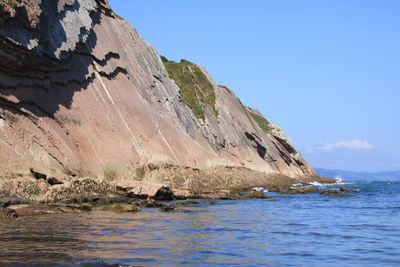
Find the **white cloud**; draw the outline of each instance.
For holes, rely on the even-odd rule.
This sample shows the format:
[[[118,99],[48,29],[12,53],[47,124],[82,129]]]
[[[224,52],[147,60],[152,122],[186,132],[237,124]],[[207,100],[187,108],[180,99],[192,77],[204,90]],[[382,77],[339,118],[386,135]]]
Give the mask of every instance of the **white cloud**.
[[[356,140],[346,141],[340,141],[338,142],[325,144],[315,147],[315,150],[319,150],[328,151],[336,149],[340,149],[342,148],[354,150],[371,150],[375,148],[372,145],[366,141],[355,139]]]

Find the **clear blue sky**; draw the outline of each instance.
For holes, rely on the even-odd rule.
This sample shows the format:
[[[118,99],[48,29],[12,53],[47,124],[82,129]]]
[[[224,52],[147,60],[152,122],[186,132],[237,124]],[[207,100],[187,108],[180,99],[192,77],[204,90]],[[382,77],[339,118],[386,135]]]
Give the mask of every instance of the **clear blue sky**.
[[[277,0],[273,1],[265,0],[205,0],[199,1],[177,0],[108,0],[113,9],[135,27],[144,39],[154,46],[160,53],[170,59],[177,61],[183,58],[205,67],[219,84],[227,85],[240,97],[245,104],[259,109],[268,119],[277,123],[283,128],[303,155],[314,167],[335,168],[350,170],[375,171],[400,169],[400,1],[396,0]]]

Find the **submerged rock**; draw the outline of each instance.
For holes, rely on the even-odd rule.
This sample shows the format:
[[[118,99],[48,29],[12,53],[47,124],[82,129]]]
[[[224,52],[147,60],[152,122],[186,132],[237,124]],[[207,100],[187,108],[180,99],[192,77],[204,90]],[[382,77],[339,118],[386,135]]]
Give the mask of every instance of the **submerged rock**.
[[[11,205],[26,204],[28,203],[28,201],[22,198],[16,197],[4,197],[0,198],[0,207],[6,207],[4,208],[11,206]]]
[[[48,207],[40,206],[35,206],[23,204],[19,205],[13,205],[8,208],[14,211],[19,215],[17,216],[26,216],[37,215],[52,214],[57,212],[55,210]]]
[[[0,208],[0,219],[11,218],[18,218],[18,214],[15,212],[16,211],[11,209],[5,208]]]
[[[90,203],[85,202],[87,203],[72,204],[68,204],[64,207],[71,209],[72,210],[91,211],[93,207],[94,206]]]
[[[187,212],[191,212],[191,211],[183,209],[179,209],[173,206],[164,205],[160,207],[159,210],[163,212],[180,212],[184,213]]]
[[[149,199],[151,198],[144,200],[137,203],[137,205],[138,205],[143,208],[159,208],[165,205],[162,205],[164,204],[159,203],[153,199]]]
[[[191,200],[187,200],[189,201],[179,202],[174,204],[175,207],[179,207],[188,206],[190,207],[195,205],[199,205],[200,203],[201,202]]]
[[[249,191],[246,191],[233,193],[228,196],[228,197],[222,199],[230,199],[234,200],[247,199],[253,198],[260,199],[265,199],[272,198],[272,196],[266,196],[262,191],[258,191],[253,190]]]
[[[358,190],[347,188],[340,188],[339,190],[342,192],[350,192],[348,193],[354,192],[358,192]]]
[[[100,210],[112,211],[117,212],[140,212],[141,210],[141,209],[138,205],[134,204],[110,204],[108,205],[107,205],[99,207]]]
[[[287,190],[280,192],[283,194],[305,194],[316,193],[320,191],[317,188],[313,187],[303,187],[301,188],[291,188]]]
[[[352,196],[351,194],[341,193],[340,194],[339,190],[335,189],[327,189],[329,190],[325,190],[320,193],[321,195],[338,196],[347,197]]]

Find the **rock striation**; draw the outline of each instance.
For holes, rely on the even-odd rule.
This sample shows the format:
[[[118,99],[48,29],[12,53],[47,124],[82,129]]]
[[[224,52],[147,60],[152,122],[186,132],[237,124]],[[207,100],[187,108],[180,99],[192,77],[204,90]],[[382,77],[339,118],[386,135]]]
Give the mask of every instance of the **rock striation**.
[[[282,130],[276,125],[267,121],[257,110],[245,107],[232,91],[225,87],[217,85],[204,68],[187,61],[175,63],[163,58],[125,21],[115,14],[105,0],[20,0],[16,1],[0,0],[0,176],[2,180],[33,178],[31,168],[46,173],[47,177],[56,177],[55,187],[76,177],[89,177],[111,181],[145,181],[151,173],[158,173],[157,177],[150,175],[154,181],[174,187],[174,182],[164,182],[169,178],[159,170],[178,168],[183,175],[186,169],[195,172],[226,169],[232,177],[232,168],[241,168],[262,172],[265,178],[257,180],[258,185],[270,175],[284,175],[294,178],[316,175],[313,170],[296,150]],[[51,186],[46,179],[28,179],[29,183],[38,183],[37,190],[42,191]],[[241,181],[235,185],[246,185],[246,177],[235,177]],[[181,177],[178,187],[185,187],[185,177]],[[230,186],[229,180],[221,180],[226,187]]]

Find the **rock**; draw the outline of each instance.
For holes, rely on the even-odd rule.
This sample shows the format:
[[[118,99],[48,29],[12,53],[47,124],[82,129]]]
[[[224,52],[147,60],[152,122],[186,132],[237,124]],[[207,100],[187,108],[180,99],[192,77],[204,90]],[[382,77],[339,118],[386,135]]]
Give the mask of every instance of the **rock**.
[[[329,190],[325,190],[320,193],[321,195],[338,196],[346,197],[353,196],[349,194],[345,194],[341,193],[336,189],[327,189]]]
[[[28,203],[28,201],[22,198],[16,197],[2,197],[4,198],[0,198],[0,207],[6,207],[4,208],[11,206],[11,205],[26,204]]]
[[[195,205],[199,205],[200,203],[201,202],[190,200],[189,201],[179,202],[174,204],[175,207],[181,207],[185,206],[190,207]]]
[[[267,121],[259,111],[244,106],[235,94],[227,88],[217,85],[204,68],[186,60],[179,63],[161,59],[154,48],[141,38],[137,31],[113,12],[105,0],[46,1],[42,0],[0,0],[0,144],[0,178],[5,171],[15,172],[15,166],[34,166],[52,173],[61,172],[69,176],[109,177],[111,181],[118,182],[129,176],[138,181],[156,181],[172,188],[181,188],[210,193],[198,194],[202,198],[223,198],[219,195],[211,193],[226,187],[253,186],[262,185],[271,181],[271,169],[275,174],[298,180],[304,176],[315,175],[314,171],[296,150],[282,130],[276,125]],[[60,185],[61,191],[53,190],[45,196],[44,201],[58,201],[75,195],[80,196],[86,191],[90,195],[96,195],[96,190],[86,187],[73,193],[66,184],[53,183],[54,187]],[[178,175],[173,171],[162,173],[157,164],[172,164],[178,167],[190,166],[191,175]],[[131,197],[152,198],[156,193],[132,189]],[[171,79],[169,66],[176,67],[176,77],[184,77],[187,85]],[[132,170],[132,163],[145,162],[150,167],[143,171]],[[31,170],[32,175],[37,179],[46,180],[46,174]],[[171,194],[162,193],[157,199],[171,199]],[[106,169],[106,162],[115,162],[117,166]],[[206,178],[200,171],[211,169]],[[217,163],[223,166],[210,168],[211,163]],[[8,2],[12,2],[18,8],[11,8]],[[192,90],[184,94],[182,88]],[[99,196],[110,195],[100,191]],[[186,96],[190,96],[189,102],[184,100]]]
[[[45,195],[44,194],[43,200],[48,203],[53,202],[68,201],[75,197],[75,198],[79,200],[78,203],[82,201],[78,199],[87,198],[89,203],[91,198],[98,197],[111,197],[115,196],[117,192],[115,185],[109,183],[104,181],[100,181],[95,179],[89,178],[74,178],[74,179],[61,185],[51,186]]]
[[[40,179],[46,180],[47,176],[48,175],[38,172],[34,171],[31,167],[30,170],[30,171],[33,176],[37,179],[39,180]]]
[[[60,212],[72,212],[91,211],[93,207],[94,206],[90,203],[66,203],[68,204],[62,203],[52,203],[47,206],[50,208]]]
[[[141,209],[138,205],[134,204],[110,204],[108,205],[107,205],[99,207],[100,210],[112,211],[117,212],[137,212],[141,211]]]
[[[223,198],[224,199],[230,199],[234,200],[247,199],[254,198],[259,199],[263,199],[270,198],[269,196],[263,195],[265,194],[261,191],[249,190],[251,191],[245,191],[241,192],[233,193],[227,197]]]
[[[192,211],[182,209],[178,209],[172,206],[164,205],[162,206],[161,206],[159,210],[163,212],[183,212],[183,213],[187,212],[191,212]]]
[[[153,198],[156,200],[161,201],[169,201],[174,200],[174,195],[172,191],[169,187],[163,187],[158,190]]]
[[[285,190],[280,191],[279,193],[284,194],[305,194],[316,193],[320,191],[316,188],[312,187],[303,187],[301,188],[292,188]]]
[[[14,210],[6,208],[0,208],[0,219],[13,218],[18,218],[18,215]]]
[[[22,204],[20,205],[13,205],[8,208],[11,209],[15,211],[18,215],[19,216],[27,216],[38,215],[51,214],[56,213],[56,211],[46,208],[47,207],[34,206]]]
[[[138,203],[137,203],[140,207],[145,208],[159,208],[164,206],[164,205],[159,203],[153,199],[149,199],[151,198],[144,200]]]
[[[231,197],[232,193],[230,190],[226,190],[206,191],[194,191],[186,190],[186,192],[182,190],[180,190],[179,193],[184,195],[180,195],[182,199],[183,196],[186,198],[201,199],[228,199]],[[177,192],[177,190],[174,190],[174,192]]]
[[[159,194],[163,194],[163,190],[160,189],[166,188],[165,185],[161,184],[153,183],[138,181],[117,181],[116,184],[118,192],[124,194],[128,197],[131,198],[140,199],[155,198],[159,190],[161,190]],[[162,195],[159,196],[162,197]]]
[[[69,204],[65,205],[65,207],[71,210],[89,211],[91,211],[93,207],[94,206],[90,203],[86,202],[86,203],[73,204]]]
[[[358,190],[347,188],[340,188],[339,190],[342,192],[349,192],[349,193],[353,192],[357,192]]]
[[[52,185],[60,185],[64,183],[62,182],[56,178],[55,177],[51,177],[47,179],[47,181],[50,185],[54,186]]]

